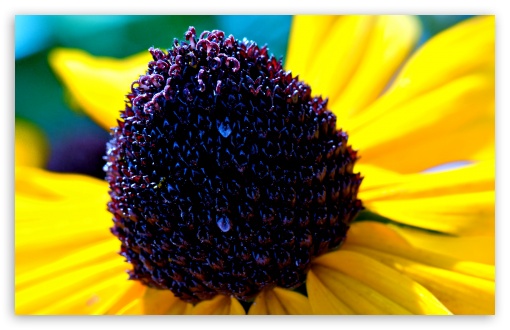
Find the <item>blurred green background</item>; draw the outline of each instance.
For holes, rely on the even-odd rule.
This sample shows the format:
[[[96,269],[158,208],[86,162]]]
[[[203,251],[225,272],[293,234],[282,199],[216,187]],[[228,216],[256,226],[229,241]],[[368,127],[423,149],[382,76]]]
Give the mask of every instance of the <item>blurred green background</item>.
[[[83,173],[102,178],[102,159],[109,134],[83,114],[70,109],[64,98],[64,91],[48,64],[48,53],[56,47],[79,48],[98,56],[125,57],[147,49],[152,46],[165,49],[171,46],[174,36],[182,40],[185,32],[190,25],[195,26],[197,31],[219,29],[240,39],[245,37],[261,44],[267,43],[271,52],[278,58],[285,56],[292,17],[275,15],[267,16],[123,16],[65,16],[17,15],[15,22],[15,114],[16,122],[27,121],[34,123],[42,130],[49,144],[46,168],[54,171]],[[419,16],[424,30],[420,44],[435,34],[469,16]]]

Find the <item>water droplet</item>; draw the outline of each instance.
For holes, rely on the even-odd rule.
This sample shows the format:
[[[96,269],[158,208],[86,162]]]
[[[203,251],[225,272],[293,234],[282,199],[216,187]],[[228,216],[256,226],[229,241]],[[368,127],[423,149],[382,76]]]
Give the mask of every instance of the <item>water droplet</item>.
[[[229,218],[225,215],[220,215],[217,219],[217,224],[220,230],[224,232],[228,232],[231,228],[231,224]]]
[[[218,130],[223,137],[227,138],[232,132],[232,130],[230,126],[228,118],[224,120],[226,121],[221,122],[217,121],[217,126]]]

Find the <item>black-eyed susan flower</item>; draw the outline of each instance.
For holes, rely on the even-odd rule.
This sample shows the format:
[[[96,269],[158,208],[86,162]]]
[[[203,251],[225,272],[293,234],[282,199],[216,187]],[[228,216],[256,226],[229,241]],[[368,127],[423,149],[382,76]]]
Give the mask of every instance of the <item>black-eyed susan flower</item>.
[[[410,56],[421,29],[415,18],[404,16],[362,16],[328,17],[299,16],[294,19],[285,69],[265,48],[215,30],[197,35],[193,28],[167,52],[151,48],[149,53],[122,60],[96,58],[77,50],[56,50],[50,57],[51,64],[80,106],[107,129],[112,128],[105,165],[107,183],[80,175],[58,174],[30,167],[16,168],[16,313],[25,314],[345,314],[494,314],[494,17],[475,17],[437,35]],[[439,165],[461,161],[469,164],[452,169],[425,171]],[[364,221],[352,221],[363,207],[370,211],[363,214]]]

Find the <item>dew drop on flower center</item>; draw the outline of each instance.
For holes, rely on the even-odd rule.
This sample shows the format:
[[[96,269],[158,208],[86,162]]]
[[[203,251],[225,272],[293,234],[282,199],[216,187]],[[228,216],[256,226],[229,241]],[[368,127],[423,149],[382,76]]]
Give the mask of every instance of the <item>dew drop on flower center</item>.
[[[110,186],[109,210],[113,215],[113,233],[121,241],[121,253],[133,267],[129,277],[150,287],[172,291],[177,297],[194,303],[221,294],[247,301],[264,289],[275,287],[294,288],[304,283],[312,259],[338,247],[345,238],[350,223],[363,207],[357,195],[362,176],[352,172],[357,155],[348,144],[348,136],[337,128],[336,117],[327,108],[327,100],[312,96],[311,88],[283,68],[281,62],[268,53],[268,49],[245,39],[240,41],[217,30],[197,34],[192,26],[185,34],[185,41],[174,40],[174,46],[167,52],[151,48],[152,59],[145,74],[132,84],[125,108],[107,146],[106,178]]]

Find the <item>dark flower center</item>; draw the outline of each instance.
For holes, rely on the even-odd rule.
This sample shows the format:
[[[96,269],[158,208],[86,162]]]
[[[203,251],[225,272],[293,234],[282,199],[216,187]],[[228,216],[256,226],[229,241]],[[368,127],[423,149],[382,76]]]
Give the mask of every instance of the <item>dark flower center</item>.
[[[170,290],[183,300],[194,302],[210,298],[218,294],[232,295],[242,300],[249,300],[261,290],[275,286],[293,288],[303,283],[313,258],[339,246],[344,239],[350,223],[363,206],[356,196],[362,177],[352,172],[356,154],[347,143],[347,135],[336,127],[336,117],[326,109],[328,103],[320,97],[312,97],[310,87],[282,69],[281,62],[268,54],[267,48],[246,40],[240,41],[219,31],[205,31],[196,39],[195,28],[186,31],[186,41],[174,40],[174,46],[166,53],[158,49],[148,49],[153,57],[146,74],[133,83],[126,107],[107,147],[106,168],[111,198],[107,208],[113,215],[114,225],[111,232],[121,240],[121,253],[133,266],[130,277],[151,287]]]

